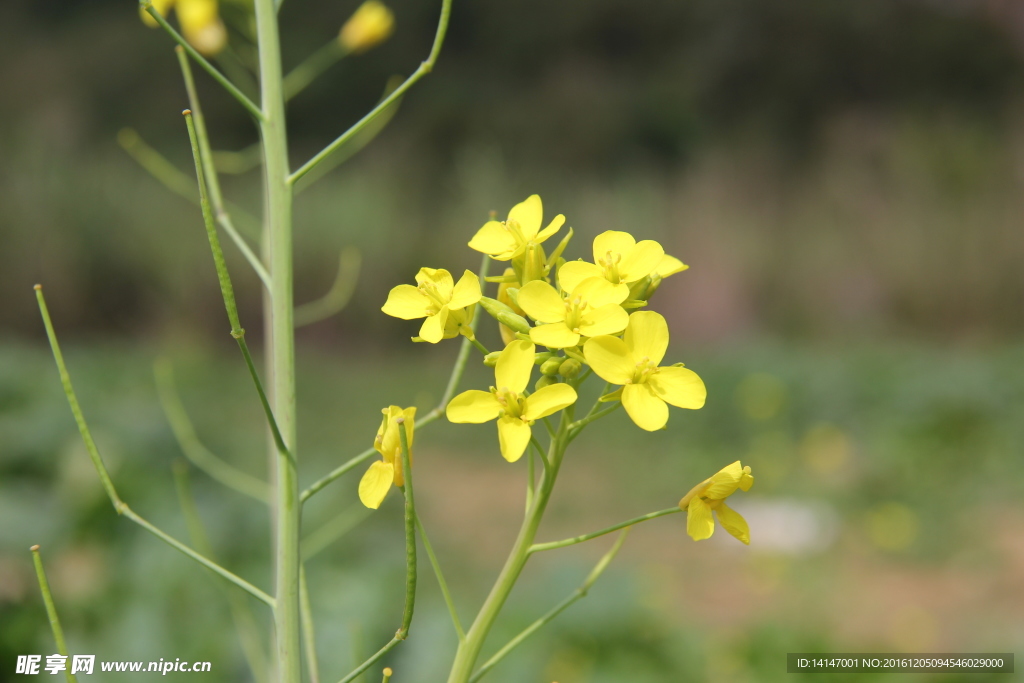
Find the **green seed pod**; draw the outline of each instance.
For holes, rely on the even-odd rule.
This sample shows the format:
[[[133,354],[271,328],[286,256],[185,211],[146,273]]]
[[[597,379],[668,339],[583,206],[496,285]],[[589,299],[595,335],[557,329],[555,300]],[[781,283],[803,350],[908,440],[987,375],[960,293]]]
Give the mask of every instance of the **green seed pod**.
[[[495,367],[499,356],[501,352],[497,351],[488,354],[484,357],[483,361],[486,366],[491,367]]]
[[[539,390],[545,387],[553,384],[557,382],[557,381],[554,377],[546,375],[542,375],[535,384],[535,390]]]
[[[540,371],[543,375],[552,376],[559,374],[559,369],[562,364],[563,359],[559,357],[552,357],[545,361],[540,367]]]
[[[582,368],[582,364],[578,361],[569,357],[561,363],[557,374],[559,374],[566,378],[572,378],[578,375]]]
[[[488,313],[498,321],[513,330],[525,334],[529,334],[530,329],[530,325],[528,321],[514,312],[510,307],[494,299],[486,297],[481,297],[480,304]]]

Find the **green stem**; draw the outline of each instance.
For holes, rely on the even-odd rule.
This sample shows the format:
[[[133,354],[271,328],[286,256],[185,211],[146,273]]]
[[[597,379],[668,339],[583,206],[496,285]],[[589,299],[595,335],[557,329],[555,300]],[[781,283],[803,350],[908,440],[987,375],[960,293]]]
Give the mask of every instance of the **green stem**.
[[[404,418],[398,418],[396,422],[399,430],[402,451],[401,455],[404,483],[403,490],[405,497],[405,521],[406,543],[407,576],[406,589],[406,601],[401,628],[395,636],[402,640],[407,637],[413,616],[416,595],[417,573],[416,534],[416,514],[414,496],[413,476],[407,431],[404,426]]]
[[[313,53],[284,77],[283,85],[285,100],[289,101],[328,69],[348,54],[337,38],[334,38]]]
[[[574,440],[585,427],[592,422],[616,411],[621,406],[621,402],[616,401],[612,406],[603,410],[596,412],[592,412],[586,417],[570,425],[569,441]]]
[[[402,641],[397,635],[395,637],[353,671],[338,681],[338,683],[350,683],[363,674],[368,669]]]
[[[485,356],[486,356],[491,352],[485,347],[477,340],[475,338],[465,337],[471,344],[475,347]]]
[[[528,552],[532,553],[565,547],[588,541],[624,528],[628,528],[642,522],[683,511],[678,506],[644,515],[635,518],[592,533],[557,541],[537,544],[532,545]]]
[[[346,307],[354,293],[361,266],[361,255],[358,249],[354,247],[348,247],[340,252],[338,269],[335,280],[330,289],[322,298],[297,306],[294,315],[295,326],[299,327],[321,321],[338,313]]]
[[[319,683],[320,678],[316,644],[315,628],[312,613],[311,602],[309,594],[305,568],[304,564],[300,564],[300,611],[302,622],[302,635],[305,646],[305,651],[310,683]]]
[[[388,667],[384,667],[382,674],[382,683],[389,683],[393,673],[392,669]]]
[[[30,549],[33,556],[33,562],[51,628],[59,654],[64,655],[66,664],[65,675],[68,683],[77,683],[77,679],[71,672],[71,662],[67,661],[68,652],[64,635],[56,610],[47,578],[44,569],[39,551],[40,545],[33,545]]]
[[[37,300],[65,393],[84,443],[105,490],[116,512],[131,520],[168,544],[241,588],[273,608],[275,602],[273,598],[259,589],[183,544],[151,524],[133,511],[119,497],[85,420],[71,382],[43,295],[41,285],[35,285]]]
[[[441,50],[445,37],[449,21],[452,0],[442,0],[442,7],[433,45],[428,57],[404,82],[358,122],[342,134],[292,174],[288,179],[290,183],[294,183],[311,170],[318,164],[356,135],[424,76],[432,71]]]
[[[423,543],[443,596],[451,617],[460,642],[465,639],[465,633],[460,620],[446,581],[434,551],[421,520],[417,515],[416,521]]]
[[[557,432],[550,445],[549,456],[550,468],[546,470],[532,507],[527,514],[512,550],[497,580],[466,635],[466,639],[458,647],[447,683],[468,683],[487,636],[524,567],[530,555],[529,549],[533,542],[551,495],[567,442],[567,430],[573,416],[573,406],[569,406],[563,412]]]
[[[480,669],[470,678],[470,683],[478,681],[492,668],[530,636],[555,618],[562,612],[573,604],[586,596],[589,590],[621,549],[629,530],[627,528],[619,537],[613,546],[599,561],[584,581],[574,592],[521,632],[482,665]]]
[[[140,4],[169,35],[206,71],[221,85],[248,111],[259,121],[263,121],[265,117],[263,112],[244,94],[182,37],[152,5],[151,0],[143,0]]]
[[[303,538],[301,546],[301,558],[303,562],[307,562],[317,555],[351,530],[370,515],[371,511],[360,503],[356,503],[346,510]]]

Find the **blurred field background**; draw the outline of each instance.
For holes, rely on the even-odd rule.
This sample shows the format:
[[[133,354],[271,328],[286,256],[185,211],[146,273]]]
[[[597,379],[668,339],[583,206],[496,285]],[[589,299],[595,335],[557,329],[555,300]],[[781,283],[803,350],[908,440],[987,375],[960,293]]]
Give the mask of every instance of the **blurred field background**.
[[[568,256],[589,258],[591,237],[612,228],[659,240],[692,268],[666,281],[653,303],[673,327],[672,356],[704,377],[710,398],[701,412],[674,411],[667,432],[646,435],[618,413],[579,439],[566,463],[542,539],[576,535],[672,504],[695,483],[737,458],[752,466],[757,486],[733,499],[753,527],[749,549],[722,532],[701,545],[687,538],[682,515],[637,527],[616,562],[587,596],[493,671],[486,680],[578,683],[784,680],[786,651],[1020,652],[1024,637],[1024,343],[1024,230],[1024,14],[1016,2],[879,0],[827,4],[816,0],[611,0],[491,3],[456,0],[448,40],[436,71],[406,97],[392,122],[370,146],[299,195],[296,227],[297,299],[314,300],[330,287],[341,248],[358,246],[366,266],[346,311],[300,331],[300,454],[305,485],[371,444],[382,405],[430,406],[439,398],[456,345],[412,345],[414,327],[378,312],[388,290],[425,265],[460,270],[479,263],[465,243],[488,216],[536,192],[577,231]],[[126,502],[180,538],[187,538],[170,470],[181,454],[157,400],[152,363],[168,358],[199,436],[214,451],[253,475],[264,475],[261,413],[227,329],[198,209],[149,177],[116,143],[126,126],[192,176],[181,112],[187,102],[169,40],[141,25],[131,0],[0,3],[0,679],[14,680],[15,655],[55,651],[26,548],[41,543],[71,651],[110,660],[188,659],[213,661],[212,681],[250,681],[218,580],[112,512],[77,436],[45,340],[30,286],[42,281],[88,419]],[[434,425],[417,436],[417,499],[467,620],[499,569],[521,516],[524,467],[501,461],[491,427]],[[400,621],[404,548],[397,495],[308,564],[325,681],[388,639]],[[290,105],[293,166],[303,162],[375,103],[391,74],[409,74],[428,52],[439,2],[393,0],[398,30],[387,44],[338,65]],[[218,554],[230,569],[268,586],[266,513],[192,469],[192,488]],[[535,558],[490,642],[493,650],[573,590],[611,541],[601,540]],[[397,683],[442,680],[455,640],[425,559],[412,638],[393,655]],[[286,0],[282,14],[286,63],[293,65],[331,38],[357,2]],[[247,116],[203,76],[200,88],[215,147],[239,151],[257,139]],[[356,471],[307,505],[307,529],[342,523],[357,509]],[[245,324],[258,349],[261,307],[256,279],[230,244],[226,245]],[[229,198],[257,214],[256,170],[222,179]],[[489,371],[476,366],[462,386],[484,385]],[[843,681],[896,681],[902,677],[845,675]]]

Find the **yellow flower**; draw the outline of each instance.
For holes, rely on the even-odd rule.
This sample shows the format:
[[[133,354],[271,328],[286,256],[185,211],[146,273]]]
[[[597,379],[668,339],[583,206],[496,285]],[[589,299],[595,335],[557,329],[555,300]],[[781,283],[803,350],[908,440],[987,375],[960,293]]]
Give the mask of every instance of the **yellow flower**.
[[[668,403],[681,408],[698,409],[705,405],[706,389],[698,374],[681,366],[658,367],[667,350],[669,339],[668,326],[663,316],[655,312],[641,311],[630,315],[623,339],[610,336],[597,336],[587,341],[583,349],[585,358],[596,374],[612,384],[623,385],[621,401],[631,419],[642,429],[653,431],[664,427],[668,419]]]
[[[693,488],[679,501],[679,507],[687,512],[687,532],[696,541],[702,540],[712,537],[714,530],[712,510],[716,511],[720,525],[732,535],[749,546],[750,540],[748,524],[742,516],[727,506],[724,501],[738,489],[748,491],[753,483],[750,466],[741,466],[740,461],[736,461]]]
[[[565,283],[565,288],[570,289],[583,280],[590,277],[603,277],[613,284],[629,284],[643,279],[651,274],[658,267],[665,255],[662,247],[657,241],[645,240],[638,242],[628,233],[619,231],[606,231],[595,238],[593,245],[594,263],[582,261],[573,261],[565,263],[559,271],[559,280]]]
[[[388,315],[407,320],[426,318],[420,329],[420,339],[432,343],[437,343],[442,339],[454,337],[461,333],[472,338],[472,332],[468,325],[472,320],[473,306],[481,299],[481,290],[478,277],[466,269],[458,283],[454,283],[451,273],[443,269],[421,268],[415,277],[418,286],[403,284],[392,289],[385,304],[381,310]]]
[[[530,442],[533,422],[575,403],[577,395],[573,388],[562,383],[548,385],[527,396],[523,394],[529,382],[535,359],[535,345],[528,341],[514,341],[500,353],[495,368],[495,386],[488,391],[470,390],[457,395],[447,406],[446,415],[452,423],[481,423],[496,419],[501,453],[507,461],[514,462],[520,458]]]
[[[384,416],[374,441],[374,448],[382,455],[383,460],[374,462],[368,469],[360,481],[358,491],[361,502],[370,509],[378,509],[393,484],[400,487],[404,485],[404,475],[402,463],[402,446],[400,429],[405,428],[409,450],[410,465],[412,461],[412,449],[416,408],[412,407],[404,409],[394,405],[382,410]],[[404,423],[398,423],[398,418],[404,418]]]
[[[620,305],[628,295],[628,288],[625,284],[613,285],[602,277],[590,277],[569,287],[562,277],[563,266],[558,275],[560,287],[569,294],[564,297],[544,280],[534,280],[521,288],[518,295],[519,306],[531,317],[542,324],[530,329],[530,337],[534,342],[552,348],[566,348],[578,345],[582,336],[590,337],[620,333],[625,328],[630,318]]]
[[[350,52],[357,54],[368,50],[386,40],[392,33],[394,29],[394,16],[391,10],[382,3],[376,0],[367,0],[356,11],[341,28],[338,39],[341,45]]]
[[[512,208],[505,222],[489,221],[478,231],[468,245],[473,249],[492,256],[496,260],[508,261],[525,254],[529,247],[539,245],[556,233],[565,222],[564,215],[559,214],[541,231],[543,213],[542,200],[536,193]]]
[[[647,302],[659,287],[663,279],[671,275],[687,270],[690,267],[677,258],[665,254],[649,276],[630,285],[630,299]]]
[[[227,34],[226,29],[218,14],[218,0],[152,0],[152,7],[162,16],[167,16],[171,8],[175,7],[183,35],[197,50],[205,55],[214,55],[223,50],[227,42]],[[140,8],[142,19],[148,26],[156,26],[158,22],[144,9]]]

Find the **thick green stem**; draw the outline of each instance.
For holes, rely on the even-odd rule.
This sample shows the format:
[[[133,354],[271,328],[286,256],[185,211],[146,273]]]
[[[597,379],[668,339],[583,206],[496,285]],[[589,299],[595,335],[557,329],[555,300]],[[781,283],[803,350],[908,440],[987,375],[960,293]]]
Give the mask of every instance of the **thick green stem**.
[[[559,426],[551,443],[548,458],[550,466],[545,472],[531,508],[527,514],[511,552],[496,582],[467,633],[464,641],[458,647],[447,683],[469,683],[474,667],[486,639],[496,619],[529,558],[530,550],[551,495],[567,442],[568,428],[573,418],[573,407],[569,406],[563,413]]]
[[[264,154],[265,220],[268,234],[269,264],[272,287],[270,296],[273,411],[287,452],[282,454],[280,447],[276,458],[275,551],[275,635],[277,647],[278,683],[301,683],[300,614],[300,517],[301,509],[296,462],[296,403],[294,355],[292,232],[292,189],[290,184],[283,83],[277,13],[274,0],[256,0],[254,4],[259,52],[261,100],[259,125]]]

